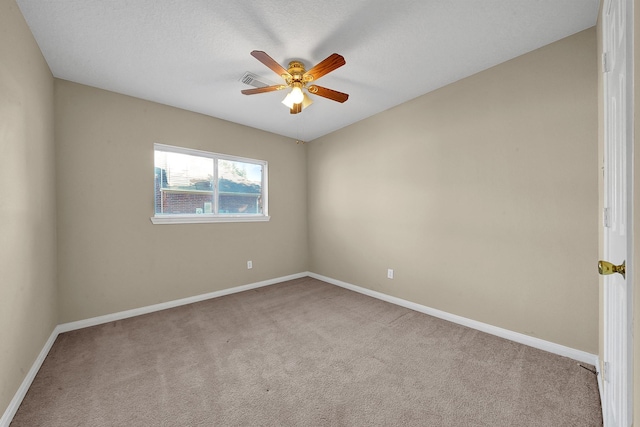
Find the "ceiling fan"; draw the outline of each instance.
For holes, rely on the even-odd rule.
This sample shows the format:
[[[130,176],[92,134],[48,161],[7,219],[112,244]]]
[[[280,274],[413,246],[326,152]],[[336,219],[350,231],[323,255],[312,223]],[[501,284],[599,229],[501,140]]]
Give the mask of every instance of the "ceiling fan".
[[[309,96],[302,90],[305,89],[310,93],[335,101],[342,103],[348,99],[349,95],[347,94],[310,83],[318,79],[332,71],[346,64],[345,60],[341,55],[334,53],[319,63],[307,72],[303,63],[295,60],[290,62],[288,70],[284,68],[280,65],[265,52],[254,50],[250,54],[284,79],[286,84],[275,85],[258,88],[242,90],[241,93],[249,95],[280,90],[291,87],[291,91],[282,102],[290,108],[290,114],[299,114],[302,110],[313,102]]]

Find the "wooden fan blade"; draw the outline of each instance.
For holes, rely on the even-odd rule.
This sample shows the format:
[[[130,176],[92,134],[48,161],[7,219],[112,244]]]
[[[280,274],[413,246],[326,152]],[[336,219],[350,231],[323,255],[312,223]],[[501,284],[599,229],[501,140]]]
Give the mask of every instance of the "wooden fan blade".
[[[269,55],[263,51],[254,50],[250,54],[257,59],[280,76],[290,76],[289,72],[285,69],[273,59]]]
[[[290,114],[297,114],[301,112],[302,110],[302,103],[297,103],[299,104],[293,104],[292,108],[290,110]]]
[[[246,89],[241,91],[242,94],[249,95],[263,93],[280,90],[285,88],[288,86],[284,85],[272,85],[274,86],[269,86],[258,88],[250,89]]]
[[[334,53],[326,58],[304,74],[305,78],[309,76],[312,78],[308,81],[317,80],[323,76],[336,69],[346,64],[344,57],[336,53]]]
[[[346,101],[350,95],[337,91],[319,86],[313,85],[308,87],[308,91],[313,94],[333,100],[342,103]]]

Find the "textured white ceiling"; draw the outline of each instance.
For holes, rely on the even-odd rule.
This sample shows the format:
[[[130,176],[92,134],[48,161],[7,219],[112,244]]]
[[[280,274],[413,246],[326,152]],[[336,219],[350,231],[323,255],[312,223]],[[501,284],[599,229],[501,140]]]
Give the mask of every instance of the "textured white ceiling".
[[[320,1],[298,0],[16,0],[19,5],[54,75],[60,78],[201,113],[297,139],[309,141],[460,79],[595,25],[600,0],[328,0]],[[303,60],[308,69],[335,51],[344,56],[347,64],[324,77],[317,84],[350,94],[349,100],[342,104],[312,95],[315,103],[299,114],[293,116],[281,102],[287,92],[282,91],[246,96],[239,91],[250,87],[238,81],[247,70],[276,83],[282,81],[278,76],[250,55],[251,50],[263,50],[285,67],[291,59]]]

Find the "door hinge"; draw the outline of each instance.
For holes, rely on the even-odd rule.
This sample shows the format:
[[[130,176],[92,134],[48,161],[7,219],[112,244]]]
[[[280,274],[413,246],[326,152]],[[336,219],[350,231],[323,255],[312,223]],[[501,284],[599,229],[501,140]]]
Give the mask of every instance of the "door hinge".
[[[605,51],[602,55],[602,59],[603,73],[607,73],[610,71],[610,67],[608,53],[606,52]]]
[[[604,208],[603,211],[603,225],[605,228],[609,228],[611,227],[610,222],[610,208]]]

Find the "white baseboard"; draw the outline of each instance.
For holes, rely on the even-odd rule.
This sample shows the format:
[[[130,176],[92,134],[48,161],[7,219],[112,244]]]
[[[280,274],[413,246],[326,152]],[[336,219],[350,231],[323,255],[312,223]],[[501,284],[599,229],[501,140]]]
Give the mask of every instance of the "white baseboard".
[[[442,311],[368,289],[317,274],[313,273],[308,273],[309,276],[329,283],[338,286],[388,302],[416,311],[487,333],[562,356],[570,358],[574,360],[593,365],[599,370],[598,356],[593,354],[554,343],[480,322]]]
[[[600,360],[598,356],[597,359],[596,369],[597,373],[597,378],[599,391],[601,398],[601,400],[604,395],[604,387],[602,379],[602,377],[600,369]],[[603,416],[604,418],[604,414],[603,412]]]
[[[195,296],[115,313],[83,320],[61,324],[56,326],[44,346],[0,420],[0,427],[9,427],[12,420],[40,368],[59,334],[62,333],[136,316],[201,301],[271,285],[282,282],[308,276],[307,271],[296,274],[272,279]]]
[[[51,334],[23,381],[4,413],[0,419],[0,427],[9,427],[12,420],[34,379],[57,337],[59,333],[58,331],[58,327],[56,327]]]
[[[310,272],[303,272],[296,274],[272,279],[181,299],[78,321],[61,324],[56,326],[44,346],[0,420],[0,427],[9,427],[12,420],[36,375],[59,334],[75,330],[176,307],[279,283],[308,276],[341,287],[410,309],[513,341],[589,364],[594,365],[599,374],[599,365],[598,356],[540,339],[455,315],[375,291]],[[598,384],[602,395],[601,375],[598,375]]]
[[[291,280],[308,276],[308,272],[304,272],[287,276],[276,278],[254,283],[221,290],[176,300],[119,312],[77,321],[62,324],[58,326],[62,330],[59,332],[66,332],[83,328],[111,322],[167,309],[189,304],[219,297],[262,287],[271,285],[285,281]]]

